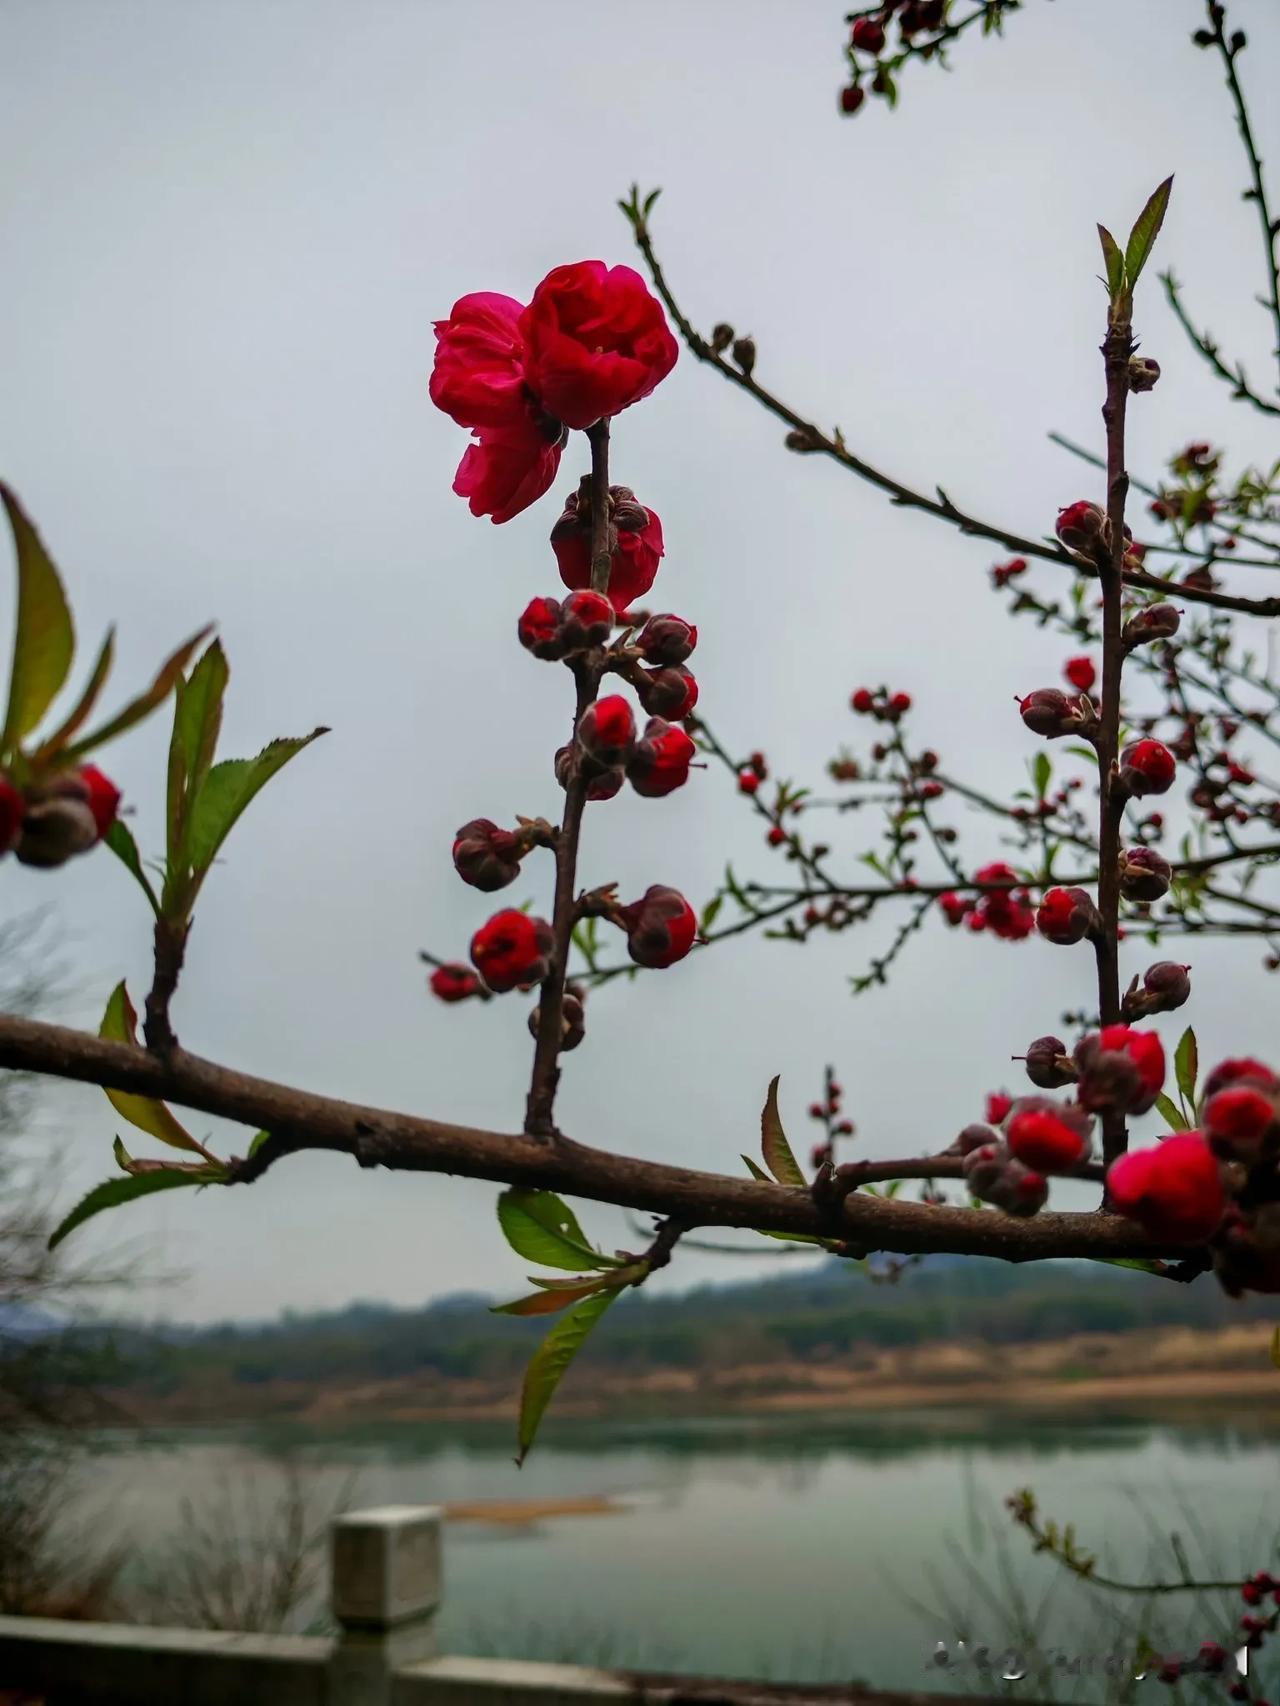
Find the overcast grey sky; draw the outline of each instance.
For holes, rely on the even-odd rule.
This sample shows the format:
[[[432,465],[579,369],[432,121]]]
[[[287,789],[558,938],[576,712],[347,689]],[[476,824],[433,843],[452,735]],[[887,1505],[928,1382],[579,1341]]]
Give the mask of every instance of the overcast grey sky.
[[[844,8],[837,0],[543,0],[539,5],[303,0],[8,0],[0,9],[0,323],[4,324],[0,467],[28,503],[65,573],[85,651],[118,618],[121,692],[200,622],[217,619],[232,663],[223,750],[233,756],[324,721],[334,730],[254,803],[202,898],[175,1018],[186,1046],[217,1059],[333,1093],[511,1130],[520,1121],[530,1048],[522,997],[446,1011],[426,997],[417,948],[459,953],[493,905],[452,874],[451,831],[467,817],[558,812],[550,761],[567,718],[567,678],[518,650],[513,620],[531,595],[559,589],[546,534],[585,462],[577,434],[551,495],[506,527],[474,520],[449,488],[465,436],[427,401],[433,320],[472,289],[526,296],[552,265],[589,256],[633,260],[616,199],[633,179],[665,189],[653,224],[672,282],[698,324],[726,318],[758,339],[760,377],[885,467],[1034,536],[1091,481],[1044,437],[1050,427],[1097,442],[1101,313],[1094,220],[1123,228],[1160,177],[1178,173],[1159,258],[1179,271],[1194,309],[1261,370],[1267,348],[1242,162],[1216,64],[1187,43],[1203,9],[1191,0],[1033,0],[1000,42],[963,42],[952,75],[910,66],[899,112],[837,118]],[[849,688],[883,679],[916,695],[920,727],[952,767],[1002,790],[1018,785],[1029,750],[1011,698],[1058,677],[1062,645],[1003,617],[985,585],[993,550],[897,509],[838,469],[783,452],[779,426],[685,356],[653,398],[615,423],[615,475],[661,513],[669,550],[654,598],[698,623],[702,709],[729,744],[812,779],[853,725]],[[1007,1057],[1089,995],[1090,956],[955,935],[931,927],[885,992],[853,1002],[844,979],[883,938],[857,932],[801,951],[748,938],[592,1000],[588,1041],[566,1064],[560,1117],[577,1138],[735,1172],[774,1071],[797,1139],[825,1060],[837,1064],[868,1152],[909,1153],[947,1140],[1011,1074]],[[319,1155],[289,1161],[252,1189],[165,1197],[127,1209],[100,1236],[134,1235],[186,1279],[138,1291],[137,1307],[198,1319],[518,1283],[492,1217],[493,1188],[441,1177],[376,1175]],[[664,802],[625,795],[589,815],[582,878],[708,894],[727,857],[763,881],[777,868],[726,776],[712,770]],[[140,1000],[148,975],[148,914],[122,869],[103,851],[52,876],[5,865],[0,908],[14,915],[52,897],[79,988],[72,1017],[92,1026],[122,973]],[[1133,411],[1132,467],[1145,472],[1187,437],[1226,438],[1243,461],[1275,450],[1182,343],[1152,279],[1138,305],[1139,330],[1166,377]],[[1195,1019],[1205,1051],[1276,1050],[1256,951],[1197,946]],[[144,852],[159,851],[166,729],[163,716],[109,751]],[[69,1143],[68,1200],[109,1171],[115,1117],[98,1091],[63,1089],[51,1124]],[[1270,0],[1236,0],[1263,147],[1280,160],[1273,86],[1280,22]],[[533,860],[510,897],[549,909],[549,865]],[[689,1258],[667,1284],[743,1270],[729,1261]],[[589,1207],[586,1224],[606,1243],[626,1237],[619,1214]]]

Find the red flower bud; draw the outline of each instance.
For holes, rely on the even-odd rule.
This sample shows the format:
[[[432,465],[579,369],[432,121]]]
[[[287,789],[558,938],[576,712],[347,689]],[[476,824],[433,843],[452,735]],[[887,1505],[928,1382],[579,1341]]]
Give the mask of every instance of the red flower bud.
[[[1208,1098],[1204,1108],[1203,1121],[1209,1139],[1252,1145],[1260,1141],[1276,1124],[1276,1107],[1274,1099],[1255,1087],[1242,1085],[1221,1089]]]
[[[21,793],[6,776],[0,775],[0,854],[10,851],[18,841],[26,808],[26,803]]]
[[[470,951],[473,963],[491,990],[499,994],[538,983],[548,975],[553,941],[552,928],[543,920],[509,908],[492,916],[473,936]]]
[[[567,1052],[577,1047],[585,1037],[585,1017],[583,1003],[580,995],[566,989],[562,1000],[561,1019],[561,1040],[559,1053]],[[531,1009],[527,1021],[530,1034],[536,1039],[539,1033],[541,1016],[540,1002]]]
[[[1128,1152],[1112,1163],[1107,1175],[1108,1194],[1115,1210],[1141,1223],[1153,1236],[1184,1242],[1202,1242],[1215,1231],[1224,1213],[1225,1201],[1219,1163],[1198,1131],[1167,1136],[1156,1148]]]
[[[862,17],[854,21],[851,34],[851,44],[855,48],[873,55],[880,55],[885,44],[885,34],[883,26],[874,18]]]
[[[1158,1012],[1171,1011],[1185,1004],[1190,995],[1189,967],[1175,962],[1158,962],[1147,970],[1143,977],[1143,991],[1131,989],[1124,998],[1124,1015],[1127,1020],[1145,1017]]]
[[[773,825],[767,833],[766,840],[769,845],[776,847],[785,844],[788,839],[786,831],[780,825]]]
[[[520,845],[515,834],[500,829],[490,820],[481,818],[469,822],[458,830],[451,850],[455,869],[465,882],[485,892],[493,892],[506,886],[517,878],[520,868]]]
[[[1172,869],[1168,861],[1152,847],[1138,847],[1121,851],[1119,879],[1121,892],[1128,898],[1146,902],[1157,900],[1167,893],[1171,883]]]
[[[890,720],[896,720],[911,709],[912,701],[911,696],[903,692],[897,692],[890,698],[886,709]]]
[[[867,714],[871,712],[875,704],[874,695],[866,687],[855,690],[851,696],[850,703],[852,709],[859,714]]]
[[[661,523],[656,513],[639,504],[630,488],[615,486],[610,488],[610,517],[615,536],[607,593],[612,609],[621,612],[651,589],[664,551]],[[552,530],[551,541],[563,583],[572,588],[589,589],[591,581],[591,523],[588,481],[568,497],[565,509]]]
[[[1161,370],[1158,363],[1152,358],[1135,354],[1130,357],[1128,368],[1129,389],[1133,392],[1140,393],[1151,391],[1159,380]]]
[[[96,766],[86,765],[78,773],[79,779],[88,790],[86,802],[93,816],[99,838],[104,836],[115,820],[120,799],[120,790]]]
[[[1058,538],[1068,550],[1089,555],[1104,541],[1107,530],[1107,519],[1105,513],[1098,505],[1084,500],[1080,500],[1060,510],[1055,527]]]
[[[441,1001],[451,1004],[478,995],[481,989],[480,981],[469,967],[456,963],[436,967],[431,973],[428,982],[431,992]]]
[[[985,1119],[992,1125],[1001,1125],[1011,1110],[1014,1100],[1007,1094],[1003,1092],[987,1094],[985,1108]]]
[[[645,797],[663,797],[688,781],[689,768],[697,749],[692,739],[682,730],[660,718],[652,717],[646,725],[643,737],[636,743],[631,759],[627,766],[627,776],[636,792]]]
[[[1023,1061],[1030,1081],[1042,1089],[1060,1088],[1076,1081],[1077,1073],[1061,1039],[1054,1036],[1045,1036],[1034,1040],[1028,1047]]]
[[[677,721],[689,716],[698,700],[697,682],[691,673],[682,666],[669,666],[642,672],[643,685],[637,681],[636,686],[644,710],[649,714]]]
[[[1006,1141],[1012,1154],[1025,1165],[1041,1173],[1058,1173],[1068,1171],[1085,1159],[1089,1151],[1088,1140],[1055,1113],[1046,1108],[1027,1108],[1013,1114],[1006,1128]]]
[[[1126,649],[1131,649],[1141,644],[1161,639],[1169,639],[1177,632],[1180,625],[1180,612],[1168,603],[1157,603],[1148,606],[1138,612],[1125,623],[1122,632],[1122,641]]]
[[[1159,1037],[1153,1032],[1137,1030],[1122,1024],[1104,1027],[1098,1034],[1086,1037],[1076,1046],[1075,1061],[1080,1073],[1080,1101],[1088,1110],[1100,1112],[1116,1110],[1138,1114],[1150,1110],[1163,1086],[1165,1073],[1164,1053]]]
[[[1280,1089],[1280,1079],[1263,1063],[1248,1057],[1238,1057],[1224,1061],[1210,1073],[1203,1087],[1203,1094],[1207,1099],[1229,1085],[1245,1083],[1264,1090]]]
[[[993,566],[990,572],[993,586],[998,590],[1007,585],[1011,580],[1027,571],[1028,565],[1027,560],[1023,558],[1015,558],[1006,563]]]
[[[625,764],[634,749],[636,733],[634,717],[629,703],[623,696],[615,694],[597,700],[587,707],[578,723],[577,738],[584,751],[599,765],[609,767]]]
[[[574,651],[607,644],[612,632],[614,610],[609,598],[587,588],[572,592],[564,602],[561,609],[562,635],[567,650]]]
[[[1054,887],[1045,892],[1036,914],[1036,927],[1047,940],[1062,945],[1070,945],[1080,941],[1100,924],[1099,916],[1091,898],[1085,889]]]
[[[1089,692],[1095,684],[1097,678],[1095,666],[1087,656],[1080,656],[1069,659],[1064,668],[1064,675],[1071,684],[1081,692]]]
[[[971,908],[971,903],[953,891],[948,891],[938,896],[938,904],[950,925],[954,927],[960,925]]]
[[[54,868],[97,844],[101,834],[99,822],[110,802],[100,785],[115,791],[104,777],[96,784],[92,778],[101,776],[92,766],[80,772],[60,772],[28,792],[16,854],[21,863],[38,868]]]
[[[634,642],[647,663],[658,666],[672,666],[684,663],[696,647],[698,631],[696,627],[671,614],[656,614],[650,617]]]
[[[546,597],[538,597],[531,600],[518,620],[517,631],[520,643],[536,657],[553,662],[563,657],[566,649],[561,630],[561,605],[557,599]]]
[[[1120,781],[1130,795],[1141,797],[1166,792],[1172,786],[1176,773],[1176,764],[1173,756],[1166,746],[1154,739],[1143,739],[1125,749],[1121,755]]]
[[[951,1147],[962,1155],[970,1154],[976,1149],[998,1143],[999,1139],[996,1131],[989,1124],[972,1123],[961,1130]]]
[[[738,778],[738,788],[741,793],[754,796],[761,784],[761,778],[752,770],[747,770],[739,773]]]
[[[664,968],[687,956],[697,932],[697,918],[691,906],[677,890],[660,885],[652,885],[641,899],[620,910],[626,922],[629,955],[637,964],[652,968]]]
[[[830,1143],[817,1143],[811,1149],[811,1164],[815,1171],[819,1170],[825,1165],[832,1160],[832,1153]]]
[[[859,110],[865,101],[865,92],[859,85],[850,85],[840,89],[839,100],[840,111],[847,116],[851,116]]]
[[[1069,735],[1088,737],[1096,726],[1096,713],[1086,695],[1071,697],[1054,688],[1042,688],[1034,691],[1019,700],[1020,714],[1024,723],[1031,731],[1049,740]]]

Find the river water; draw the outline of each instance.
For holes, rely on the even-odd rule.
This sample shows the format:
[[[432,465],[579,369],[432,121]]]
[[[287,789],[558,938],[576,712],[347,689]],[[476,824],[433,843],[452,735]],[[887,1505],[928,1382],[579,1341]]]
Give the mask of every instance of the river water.
[[[1085,1587],[1050,1557],[1037,1556],[1002,1504],[1016,1488],[1033,1487],[1044,1517],[1074,1524],[1078,1544],[1117,1577],[1177,1579],[1183,1557],[1194,1575],[1238,1579],[1262,1566],[1280,1570],[1279,1409],[1151,1415],[1020,1415],[996,1408],[984,1411],[551,1423],[528,1464],[517,1471],[507,1426],[402,1424],[333,1431],[232,1429],[107,1438],[91,1463],[91,1494],[111,1532],[127,1534],[144,1557],[173,1533],[184,1496],[206,1515],[247,1493],[268,1506],[283,1452],[300,1461],[313,1512],[342,1497],[351,1505],[600,1496],[615,1503],[610,1514],[555,1516],[519,1526],[470,1521],[447,1524],[441,1641],[445,1650],[790,1680],[863,1681],[877,1686],[955,1691],[991,1683],[976,1650],[985,1644],[997,1671],[1030,1672],[1010,1692],[1098,1700],[1126,1697],[1119,1681],[1144,1630],[1158,1650],[1195,1651],[1203,1639],[1225,1639],[1243,1607],[1234,1593],[1147,1598]],[[1167,1699],[1149,1679],[1136,1697]]]

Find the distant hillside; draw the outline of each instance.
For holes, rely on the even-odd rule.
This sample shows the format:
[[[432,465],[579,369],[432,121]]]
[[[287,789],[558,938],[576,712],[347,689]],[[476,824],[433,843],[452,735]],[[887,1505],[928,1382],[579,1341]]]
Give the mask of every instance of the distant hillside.
[[[1280,1302],[1273,1299],[1227,1300],[1209,1278],[1188,1286],[1096,1263],[1051,1263],[1020,1268],[981,1259],[950,1258],[911,1267],[895,1285],[870,1283],[858,1270],[837,1261],[761,1280],[701,1286],[677,1297],[626,1293],[581,1360],[603,1378],[642,1376],[648,1372],[792,1365],[819,1368],[934,1344],[997,1347],[1061,1341],[1082,1334],[1114,1334],[1177,1328],[1212,1329],[1280,1319]],[[482,1296],[460,1293],[411,1310],[364,1302],[331,1313],[288,1313],[270,1324],[94,1329],[92,1338],[116,1357],[120,1387],[159,1398],[196,1388],[219,1393],[223,1409],[238,1389],[251,1409],[254,1389],[266,1386],[339,1390],[416,1379],[427,1384],[478,1382],[505,1387],[514,1381],[548,1322],[493,1315]]]

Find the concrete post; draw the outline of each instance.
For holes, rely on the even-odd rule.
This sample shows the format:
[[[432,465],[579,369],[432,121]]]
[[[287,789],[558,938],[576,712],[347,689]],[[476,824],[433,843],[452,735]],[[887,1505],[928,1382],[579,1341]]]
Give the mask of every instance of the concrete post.
[[[340,1630],[329,1665],[329,1706],[389,1706],[394,1671],[433,1655],[435,1614],[441,1599],[441,1512],[439,1507],[393,1506],[351,1513],[336,1519],[331,1532],[331,1605]]]

